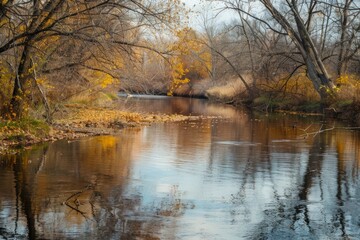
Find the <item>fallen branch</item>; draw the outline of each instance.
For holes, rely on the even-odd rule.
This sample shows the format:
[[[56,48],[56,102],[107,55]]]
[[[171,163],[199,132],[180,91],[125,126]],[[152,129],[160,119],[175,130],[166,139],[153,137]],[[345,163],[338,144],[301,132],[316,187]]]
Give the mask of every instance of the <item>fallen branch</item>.
[[[311,132],[307,132],[307,131],[312,125],[313,124],[309,125],[306,129],[300,129],[302,130],[306,133],[304,134],[299,136],[300,139],[305,139],[312,135],[313,135],[313,138],[319,134],[327,131],[331,131],[336,129],[335,124],[331,128],[321,129],[323,128],[323,124],[321,125],[319,130],[317,131]]]

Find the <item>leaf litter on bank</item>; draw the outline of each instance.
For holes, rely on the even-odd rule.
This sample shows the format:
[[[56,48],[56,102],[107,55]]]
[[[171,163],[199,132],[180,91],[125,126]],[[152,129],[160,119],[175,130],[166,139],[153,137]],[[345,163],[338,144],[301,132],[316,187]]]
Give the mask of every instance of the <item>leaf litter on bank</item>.
[[[28,147],[34,144],[42,142],[54,141],[62,139],[75,139],[86,136],[109,135],[115,135],[120,133],[120,130],[126,127],[133,127],[147,125],[154,123],[183,121],[188,120],[194,120],[202,118],[213,118],[215,117],[195,116],[187,116],[176,114],[167,115],[165,114],[151,114],[128,112],[115,109],[94,107],[90,107],[82,105],[72,104],[74,105],[67,104],[62,112],[54,116],[54,122],[49,126],[41,121],[33,120],[29,120],[17,122],[6,121],[0,120],[0,154],[9,153],[13,153],[17,151]]]

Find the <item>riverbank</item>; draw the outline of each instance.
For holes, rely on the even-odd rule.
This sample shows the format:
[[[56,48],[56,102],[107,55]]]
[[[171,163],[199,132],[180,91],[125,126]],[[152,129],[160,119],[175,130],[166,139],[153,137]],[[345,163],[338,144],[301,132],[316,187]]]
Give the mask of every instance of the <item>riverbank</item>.
[[[22,149],[31,147],[32,145],[43,142],[49,142],[64,139],[72,140],[87,136],[108,135],[116,135],[120,133],[121,129],[128,127],[135,127],[147,125],[154,123],[166,122],[182,121],[199,117],[187,116],[175,114],[170,115],[162,114],[143,114],[132,112],[121,111],[115,108],[93,107],[75,104],[69,104],[62,107],[63,108],[54,115],[53,123],[49,124],[39,121],[31,119],[26,119],[16,122],[12,122],[0,120],[0,154],[15,153]]]
[[[343,121],[349,122],[350,124],[360,126],[360,86],[358,78],[356,76],[340,78],[336,80],[337,87],[336,92],[336,97],[332,103],[322,103],[319,95],[314,89],[311,81],[304,74],[298,74],[290,79],[286,77],[273,81],[257,80],[257,85],[252,88],[252,95],[251,97],[242,80],[238,78],[223,79],[219,82],[214,82],[209,79],[204,79],[181,85],[173,91],[174,96],[197,98],[205,98],[211,101],[238,106],[245,106],[252,110],[258,111],[267,114],[274,112],[280,111],[304,115],[324,115],[325,118],[334,118]],[[253,83],[250,75],[244,75],[244,79],[249,86]],[[163,89],[157,89],[153,92],[161,93],[165,95],[166,91]],[[135,93],[140,93],[147,94],[138,89]]]
[[[121,111],[113,107],[97,107],[84,104],[65,104],[54,114],[52,124],[47,124],[44,122],[32,119],[24,119],[20,121],[14,122],[5,121],[0,119],[0,154],[15,153],[19,151],[30,147],[35,144],[43,142],[49,142],[64,139],[72,140],[87,136],[108,135],[117,135],[124,127],[134,127],[152,124],[152,123],[182,121],[199,117],[179,115],[177,114],[170,115],[160,114],[148,114],[125,111]],[[326,112],[306,111],[302,111],[301,106],[293,105],[291,108],[272,106],[270,112],[285,112],[288,114],[300,114],[304,115],[315,114],[321,114],[329,118],[334,118],[351,123],[351,125],[355,125],[360,126],[360,104],[352,103],[341,107],[326,109]],[[258,105],[249,106],[253,110],[264,106],[258,103]],[[230,104],[236,105],[236,103],[232,102]]]
[[[336,100],[331,103],[327,103],[325,107],[316,93],[309,91],[312,89],[304,89],[302,92],[306,93],[302,95],[286,92],[280,94],[274,91],[263,91],[255,97],[251,99],[248,99],[241,94],[238,93],[238,89],[225,86],[222,88],[220,87],[214,88],[208,91],[206,96],[209,100],[237,106],[240,105],[244,105],[253,110],[263,112],[266,114],[274,112],[286,112],[304,115],[305,114],[310,115],[314,114],[318,115],[322,115],[326,118],[332,118],[348,122],[354,125],[360,126],[360,94],[355,95],[348,90],[348,91],[339,92]]]

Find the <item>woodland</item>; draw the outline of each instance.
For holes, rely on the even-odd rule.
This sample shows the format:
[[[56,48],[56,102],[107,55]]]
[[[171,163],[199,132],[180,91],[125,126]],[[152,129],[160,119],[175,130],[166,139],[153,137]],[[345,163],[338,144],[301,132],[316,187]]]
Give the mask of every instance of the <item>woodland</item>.
[[[195,13],[184,3],[178,0],[3,0],[0,3],[0,95],[1,127],[26,119],[52,123],[55,116],[70,104],[105,105],[117,98],[118,92],[167,95],[171,96],[202,97],[233,104],[245,104],[263,112],[278,110],[309,112],[328,112],[339,117],[360,123],[360,2],[356,0],[317,1],[313,0],[288,0],[282,1],[260,0],[251,1],[239,0],[215,0],[201,2],[206,6],[216,5],[212,10]],[[224,22],[218,16],[225,13],[233,18]],[[196,14],[197,28],[192,25]]]

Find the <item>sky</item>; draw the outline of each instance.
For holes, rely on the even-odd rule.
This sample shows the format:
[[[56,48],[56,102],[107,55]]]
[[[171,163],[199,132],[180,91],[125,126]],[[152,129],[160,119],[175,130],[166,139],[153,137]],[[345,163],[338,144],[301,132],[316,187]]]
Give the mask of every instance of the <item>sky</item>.
[[[225,12],[219,13],[220,9],[222,8],[222,4],[218,3],[210,3],[203,0],[182,0],[186,5],[188,7],[192,10],[192,14],[190,16],[190,26],[197,29],[201,29],[201,28],[203,21],[205,15],[209,19],[210,19],[218,14],[216,18],[216,23],[227,22],[228,22],[235,18],[237,16],[233,13],[229,12]]]

